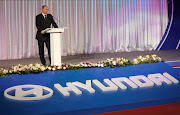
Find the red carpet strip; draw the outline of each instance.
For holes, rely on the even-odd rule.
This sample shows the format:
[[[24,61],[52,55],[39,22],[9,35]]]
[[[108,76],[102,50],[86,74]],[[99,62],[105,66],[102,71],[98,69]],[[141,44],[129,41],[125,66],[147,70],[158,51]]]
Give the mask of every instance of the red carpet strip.
[[[180,103],[176,103],[172,104],[164,105],[156,106],[141,108],[133,109],[120,111],[112,112],[97,114],[95,115],[180,115]]]

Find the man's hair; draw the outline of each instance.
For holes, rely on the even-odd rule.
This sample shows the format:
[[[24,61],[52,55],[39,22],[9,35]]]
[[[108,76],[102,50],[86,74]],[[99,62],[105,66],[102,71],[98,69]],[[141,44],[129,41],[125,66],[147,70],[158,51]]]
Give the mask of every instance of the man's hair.
[[[43,5],[42,8],[43,9],[45,7],[47,7],[47,5]]]

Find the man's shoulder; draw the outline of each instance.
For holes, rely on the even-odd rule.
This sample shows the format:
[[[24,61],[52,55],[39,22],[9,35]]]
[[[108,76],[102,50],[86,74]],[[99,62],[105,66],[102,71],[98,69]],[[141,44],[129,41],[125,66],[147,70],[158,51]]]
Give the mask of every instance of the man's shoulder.
[[[51,14],[47,14],[47,15],[52,17],[52,15]]]
[[[43,14],[41,13],[36,16],[37,17],[39,17]]]

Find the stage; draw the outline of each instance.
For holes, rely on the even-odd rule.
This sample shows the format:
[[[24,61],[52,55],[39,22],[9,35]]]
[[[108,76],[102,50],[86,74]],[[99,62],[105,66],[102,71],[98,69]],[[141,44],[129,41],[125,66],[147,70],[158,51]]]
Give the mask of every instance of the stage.
[[[123,57],[129,60],[132,60],[138,56],[142,56],[151,55],[155,54],[162,58],[163,60],[167,62],[170,61],[179,61],[180,59],[180,50],[162,50],[158,51],[141,51],[123,52],[119,52],[107,53],[89,54],[85,54],[69,56],[62,56],[62,63],[68,63],[77,64],[81,62],[88,62],[86,61],[93,62],[98,62],[104,60],[108,58],[114,58]],[[39,57],[37,58],[26,58],[20,59],[4,60],[0,60],[0,68],[5,68],[7,69],[13,66],[20,64],[30,64],[41,63]],[[46,58],[47,64],[49,64],[49,60],[50,59]]]
[[[170,50],[168,51],[161,51],[157,53],[162,56],[164,55],[168,60],[165,62],[146,64],[135,65],[124,67],[118,67],[112,68],[108,67],[102,68],[93,68],[73,70],[56,71],[52,71],[38,74],[16,75],[11,75],[5,76],[0,78],[0,102],[1,114],[28,114],[32,115],[45,114],[56,114],[73,115],[71,114],[79,115],[96,114],[103,113],[114,112],[114,114],[119,114],[115,111],[123,112],[128,110],[139,109],[137,108],[156,107],[161,106],[169,104],[180,103],[180,95],[179,82],[180,71],[178,67],[180,64],[178,61],[174,62],[166,62],[169,61],[175,61],[177,57],[179,50]],[[24,87],[19,95],[23,97],[22,93],[26,93],[26,91],[30,91],[30,94],[24,97],[38,97],[36,91],[41,91],[36,87],[33,86],[41,86],[45,87],[41,95],[48,95],[49,91],[54,93],[48,97],[44,99],[28,100],[16,100],[17,91],[20,87]],[[127,53],[119,53],[105,54],[95,55],[99,59],[92,58],[95,54],[91,56],[83,55],[79,56],[79,61],[88,59],[97,61],[104,58],[111,56],[118,57],[123,54],[125,58],[132,58],[136,54],[138,57],[139,53],[129,52]],[[141,83],[139,84],[130,77],[134,76],[134,78],[141,76],[145,77],[149,79],[153,74],[162,76],[166,77],[170,80],[167,76],[169,75],[175,79],[168,83],[167,81],[159,81],[163,84],[159,84],[153,80],[153,83],[148,84],[149,81],[147,81],[143,78],[138,78]],[[118,87],[117,83],[114,87],[115,81],[114,83],[113,78],[127,78],[126,81],[121,82],[128,88],[122,89],[124,87]],[[127,83],[128,79],[137,84],[133,87]],[[5,96],[5,92],[15,98],[16,99],[12,99]],[[26,89],[23,85],[34,85]],[[150,52],[141,52],[143,56]],[[13,86],[17,86],[12,90],[8,90],[8,88],[15,87]],[[64,90],[66,90],[69,92],[69,96],[66,91],[63,93]],[[70,89],[66,89],[66,87],[71,87]],[[49,88],[52,90],[45,91]],[[168,58],[170,57],[175,57],[172,59]],[[151,52],[153,54],[158,52]],[[73,60],[78,60],[76,59],[70,58]],[[68,82],[70,85],[66,86]],[[177,113],[178,111],[171,111]],[[33,88],[38,90],[32,90]],[[62,87],[65,88],[63,91]],[[164,54],[161,52],[166,52]],[[76,88],[71,88],[75,86]]]
[[[180,115],[180,108],[180,43],[180,21],[179,10],[180,1],[176,0],[142,0],[138,1],[130,0],[82,0],[51,0],[32,0],[34,1],[25,0],[21,1],[17,0],[1,0],[0,3],[0,96],[0,115],[97,115],[159,115]],[[50,66],[49,57],[51,57],[51,64]]]

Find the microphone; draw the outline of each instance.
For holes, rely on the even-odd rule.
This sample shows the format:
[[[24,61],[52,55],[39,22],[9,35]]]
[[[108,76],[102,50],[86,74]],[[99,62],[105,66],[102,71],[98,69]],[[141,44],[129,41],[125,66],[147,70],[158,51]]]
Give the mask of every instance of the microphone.
[[[63,27],[63,25],[62,21],[58,20],[57,18],[53,17],[55,19],[59,22],[60,22],[60,27]]]

